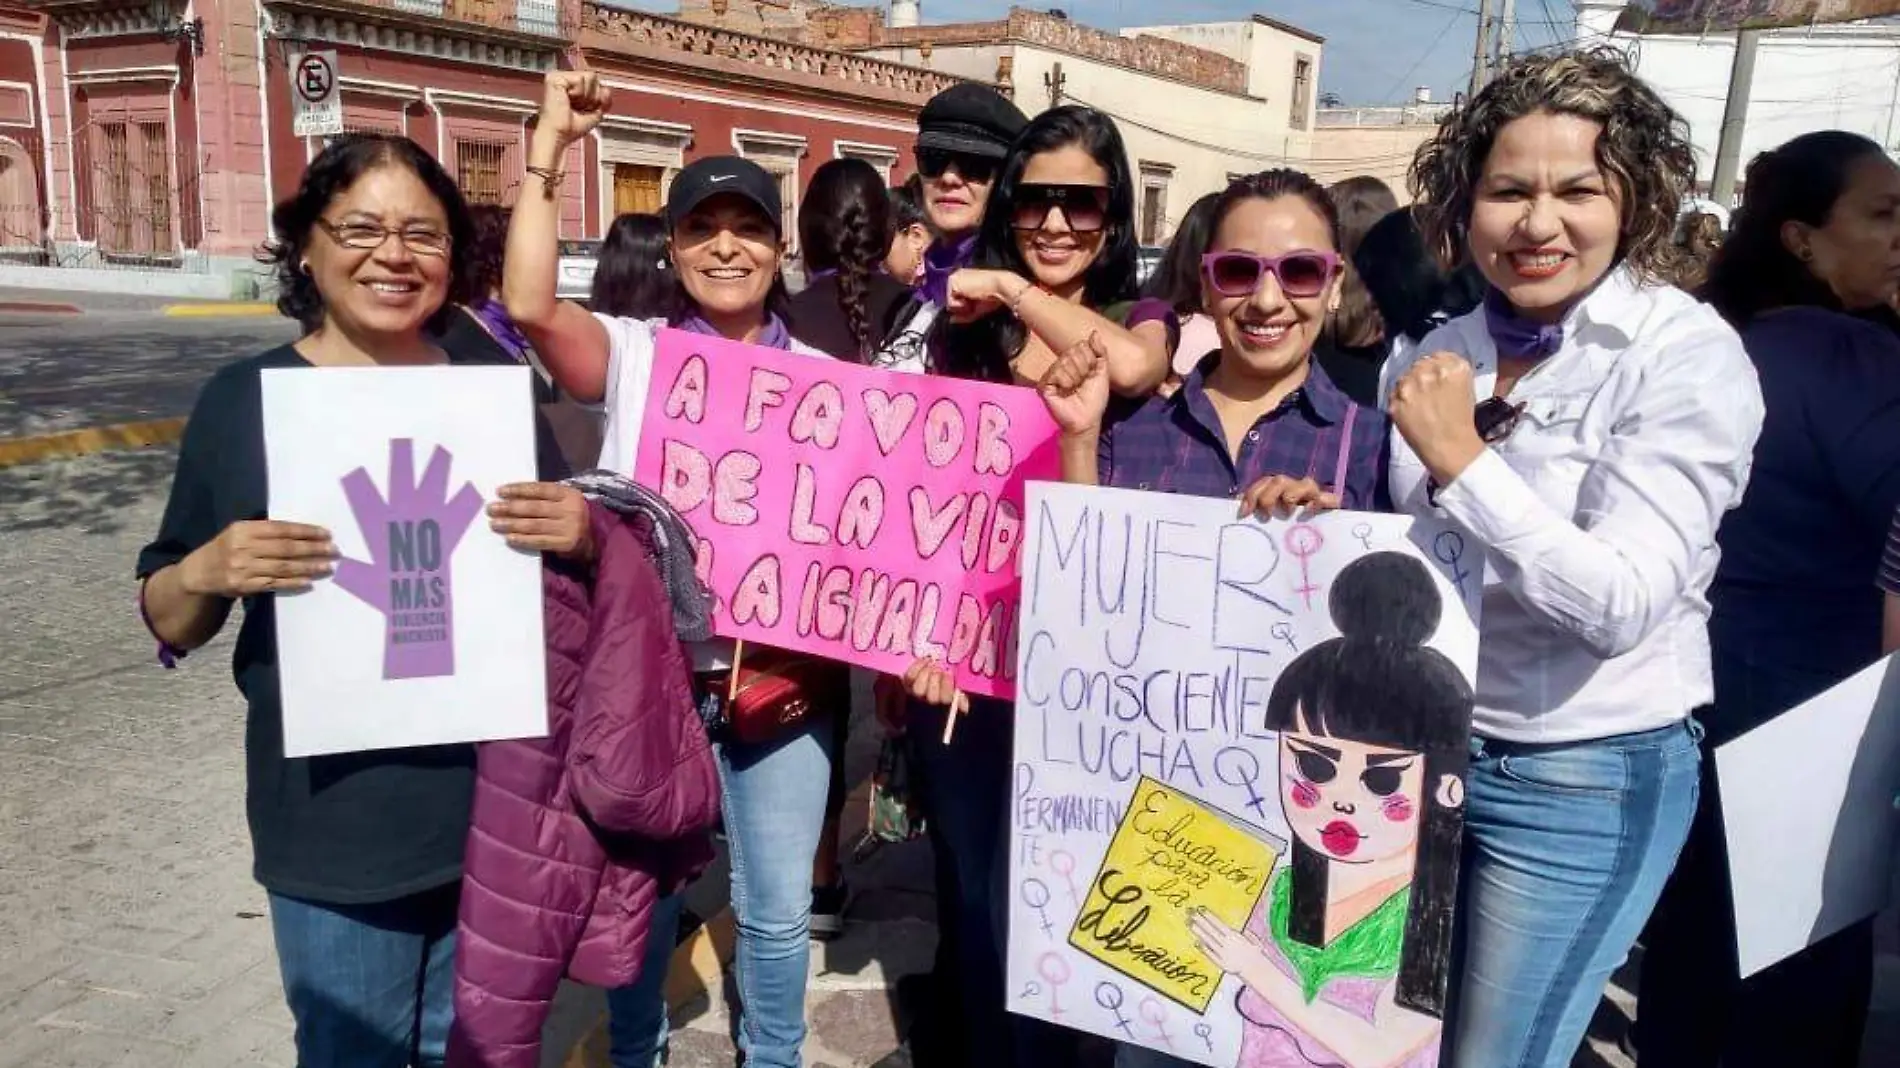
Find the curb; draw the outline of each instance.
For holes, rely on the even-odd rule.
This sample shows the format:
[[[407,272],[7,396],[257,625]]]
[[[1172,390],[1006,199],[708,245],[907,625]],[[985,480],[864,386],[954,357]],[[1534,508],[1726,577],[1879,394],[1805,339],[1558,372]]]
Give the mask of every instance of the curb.
[[[121,424],[14,438],[0,438],[0,469],[58,457],[82,456],[116,448],[135,448],[176,442],[182,435],[187,419],[175,418]]]
[[[165,304],[160,313],[167,317],[209,318],[277,316],[279,312],[274,304],[263,302],[215,302],[209,303]]]
[[[75,304],[59,302],[19,301],[0,301],[0,313],[80,315],[84,310]]]

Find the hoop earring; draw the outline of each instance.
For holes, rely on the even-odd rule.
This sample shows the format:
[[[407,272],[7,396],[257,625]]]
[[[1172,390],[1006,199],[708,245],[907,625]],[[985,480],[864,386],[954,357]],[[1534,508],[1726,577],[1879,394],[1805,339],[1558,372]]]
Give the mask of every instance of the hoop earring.
[[[307,259],[299,260],[298,268],[298,272],[307,278],[310,274],[310,267]]]

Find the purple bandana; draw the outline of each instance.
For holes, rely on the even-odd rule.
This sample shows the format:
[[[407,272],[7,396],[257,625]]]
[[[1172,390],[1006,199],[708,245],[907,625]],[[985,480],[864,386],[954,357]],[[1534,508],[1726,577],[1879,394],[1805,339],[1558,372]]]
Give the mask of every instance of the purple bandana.
[[[1563,328],[1561,324],[1545,325],[1525,318],[1515,310],[1497,289],[1489,289],[1484,301],[1486,324],[1501,358],[1541,360],[1555,354],[1563,344]]]
[[[469,305],[470,310],[502,347],[518,362],[526,362],[530,345],[524,334],[520,331],[500,303],[491,299],[482,298]]]
[[[790,350],[791,337],[785,323],[778,315],[768,313],[763,327],[754,343],[761,346],[783,350]],[[679,329],[708,336],[723,336],[703,318],[694,313],[675,324]]]
[[[956,271],[970,265],[974,257],[976,237],[972,235],[953,243],[934,242],[926,251],[924,258],[924,278],[919,290],[923,297],[941,308],[947,304],[947,288],[950,275]]]

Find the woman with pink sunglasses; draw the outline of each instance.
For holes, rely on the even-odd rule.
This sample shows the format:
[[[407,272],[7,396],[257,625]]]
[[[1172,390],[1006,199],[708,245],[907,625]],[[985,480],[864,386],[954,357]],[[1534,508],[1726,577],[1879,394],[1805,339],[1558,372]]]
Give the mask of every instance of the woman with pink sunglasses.
[[[1386,510],[1386,420],[1377,410],[1358,405],[1336,386],[1311,356],[1322,329],[1340,302],[1342,259],[1337,249],[1338,217],[1322,186],[1301,172],[1281,168],[1237,180],[1222,194],[1214,209],[1208,249],[1202,259],[1203,306],[1215,323],[1222,347],[1201,360],[1171,396],[1140,399],[1110,398],[1105,360],[1098,357],[1081,388],[1069,393],[1045,387],[1044,396],[1062,431],[1065,481],[1236,499],[1242,514],[1285,514],[1296,508]]]

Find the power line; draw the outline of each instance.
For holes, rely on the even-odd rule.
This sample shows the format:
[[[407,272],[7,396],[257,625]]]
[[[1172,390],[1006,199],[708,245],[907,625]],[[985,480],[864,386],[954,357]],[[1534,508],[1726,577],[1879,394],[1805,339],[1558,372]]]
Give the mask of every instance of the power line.
[[[1462,21],[1462,15],[1454,13],[1411,66],[1397,78],[1392,86],[1380,99],[1389,100],[1408,83],[1414,73],[1429,59],[1434,55],[1439,45],[1455,25]]]

